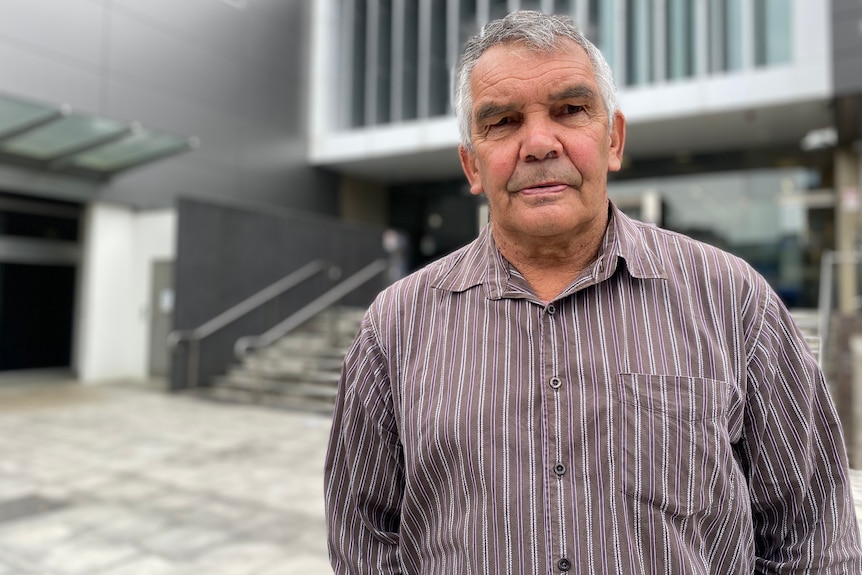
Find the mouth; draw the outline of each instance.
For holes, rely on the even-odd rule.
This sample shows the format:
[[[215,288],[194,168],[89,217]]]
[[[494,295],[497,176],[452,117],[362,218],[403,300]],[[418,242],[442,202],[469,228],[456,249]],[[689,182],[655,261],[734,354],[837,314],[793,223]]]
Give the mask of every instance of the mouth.
[[[546,182],[548,183],[532,184],[518,190],[518,193],[529,196],[535,196],[555,194],[561,193],[569,187],[568,184],[560,182]]]

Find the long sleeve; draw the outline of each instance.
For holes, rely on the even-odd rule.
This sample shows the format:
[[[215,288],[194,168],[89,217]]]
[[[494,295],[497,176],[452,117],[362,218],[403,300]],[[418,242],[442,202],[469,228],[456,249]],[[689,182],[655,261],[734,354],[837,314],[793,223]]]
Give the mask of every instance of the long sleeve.
[[[767,292],[759,326],[752,332],[753,344],[749,349],[748,366],[749,390],[744,437],[739,452],[748,480],[755,534],[756,572],[774,574],[831,573],[862,574],[862,552],[847,471],[847,457],[840,423],[821,372],[789,314],[772,292]]]
[[[358,336],[345,360],[338,392],[325,468],[325,497],[330,559],[335,575],[395,575],[400,573],[399,548],[400,507],[403,495],[403,457],[395,421],[385,357],[376,339],[369,316],[365,317]]]

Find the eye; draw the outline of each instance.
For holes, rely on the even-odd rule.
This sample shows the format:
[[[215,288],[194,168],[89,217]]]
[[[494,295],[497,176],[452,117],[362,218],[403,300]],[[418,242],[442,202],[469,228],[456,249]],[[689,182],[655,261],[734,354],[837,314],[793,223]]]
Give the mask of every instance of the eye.
[[[513,120],[509,117],[503,117],[493,123],[489,125],[490,128],[502,127],[507,125],[511,123],[512,121]]]
[[[585,110],[584,106],[568,104],[563,107],[561,111],[563,115],[570,115],[577,114]]]

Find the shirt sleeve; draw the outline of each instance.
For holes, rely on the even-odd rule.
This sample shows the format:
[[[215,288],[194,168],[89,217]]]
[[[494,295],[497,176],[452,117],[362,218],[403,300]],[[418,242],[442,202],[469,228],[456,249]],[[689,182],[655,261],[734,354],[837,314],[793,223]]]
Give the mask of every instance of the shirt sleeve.
[[[364,320],[354,344],[345,359],[338,391],[324,473],[325,501],[330,561],[336,575],[395,575],[400,573],[399,548],[400,509],[403,496],[403,455],[395,421],[386,359],[376,337],[369,314]]]
[[[847,455],[840,423],[822,373],[789,313],[771,290],[765,290],[765,303],[759,326],[748,349],[748,400],[744,436],[740,448],[742,465],[747,476],[753,516],[757,573],[782,574],[822,573],[861,574],[862,566],[859,532],[848,475]]]

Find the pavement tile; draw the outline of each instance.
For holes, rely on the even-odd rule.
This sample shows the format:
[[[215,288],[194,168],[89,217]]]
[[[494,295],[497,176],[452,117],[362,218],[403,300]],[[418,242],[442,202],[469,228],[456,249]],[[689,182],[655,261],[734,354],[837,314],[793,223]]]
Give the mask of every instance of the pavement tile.
[[[195,560],[209,548],[224,544],[231,539],[231,535],[228,531],[192,526],[176,526],[141,539],[140,544],[144,549],[169,559],[187,561]]]
[[[142,539],[166,530],[171,526],[169,520],[157,514],[144,510],[128,509],[93,530],[107,540],[136,542]]]
[[[280,564],[271,567],[253,575],[326,575],[332,573],[332,569],[327,559],[316,556],[308,555],[297,555]]]
[[[92,575],[187,575],[190,568],[186,565],[182,565],[157,557],[147,557],[135,556],[123,562],[97,571]]]
[[[250,542],[235,542],[214,549],[202,555],[192,565],[203,572],[217,572],[221,575],[246,575],[287,561],[290,556],[284,545],[277,545],[272,543]]]
[[[216,403],[139,386],[109,385],[97,389],[75,383],[66,389],[50,408],[4,407],[0,423],[0,502],[30,495],[62,500],[68,507],[34,516],[0,523],[0,575],[327,575],[331,573],[327,557],[323,502],[322,472],[330,424],[328,417],[249,406]],[[862,472],[850,472],[857,509],[862,509]]]
[[[31,556],[38,556],[43,554],[46,549],[52,548],[82,533],[83,528],[79,525],[51,520],[35,519],[5,523],[0,530],[0,549],[16,555]]]
[[[137,553],[136,549],[130,545],[124,544],[119,544],[96,537],[87,535],[67,541],[58,547],[43,550],[44,555],[40,560],[41,565],[50,571],[70,575],[89,575],[102,569],[125,562],[134,557]]]

